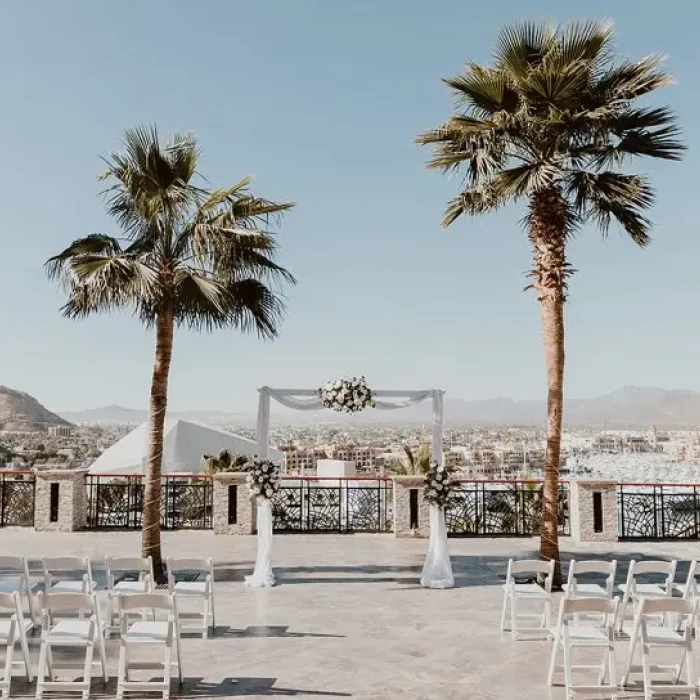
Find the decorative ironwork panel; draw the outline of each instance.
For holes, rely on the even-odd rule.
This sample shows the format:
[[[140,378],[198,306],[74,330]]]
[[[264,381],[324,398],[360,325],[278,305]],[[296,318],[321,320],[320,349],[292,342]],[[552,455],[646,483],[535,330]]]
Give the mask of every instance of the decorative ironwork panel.
[[[161,514],[162,526],[166,529],[207,529],[212,527],[212,511],[213,503],[212,485],[210,481],[202,479],[183,481],[168,478],[164,485],[161,503]]]
[[[97,529],[106,528],[140,529],[144,499],[144,485],[140,477],[110,477],[88,476],[86,480],[88,499],[88,528]],[[213,489],[209,479],[175,479],[166,476],[161,483],[161,526],[165,529],[206,529],[212,527]]]
[[[348,531],[363,532],[382,532],[388,530],[387,524],[386,489],[384,485],[372,487],[349,487],[345,490],[346,494],[346,503],[344,529]]]
[[[143,486],[140,479],[131,477],[105,479],[98,477],[87,477],[88,503],[88,527],[93,529],[106,528],[140,529],[143,504]]]
[[[619,530],[621,538],[640,539],[700,539],[700,503],[698,496],[697,487],[679,487],[663,485],[647,487],[621,485],[618,494],[618,512]]]
[[[534,482],[515,482],[511,484],[492,482],[463,482],[455,491],[452,500],[445,513],[447,530],[450,535],[498,535],[531,536],[539,533],[542,520],[543,488],[541,484]],[[559,534],[569,534],[569,511],[568,486],[561,485],[559,495]]]
[[[446,528],[449,534],[458,535],[469,535],[480,534],[480,512],[478,506],[479,493],[475,486],[462,485],[460,488],[456,489],[449,505],[445,510]]]
[[[0,526],[32,526],[34,522],[35,492],[35,484],[33,475],[13,474],[0,474]]]
[[[303,529],[302,507],[303,497],[303,486],[284,486],[283,484],[271,500],[271,505],[273,520],[273,530],[277,532],[300,531]]]
[[[342,531],[342,503],[341,498],[343,490],[339,487],[325,487],[309,486],[305,494],[306,518],[306,530],[311,531]]]

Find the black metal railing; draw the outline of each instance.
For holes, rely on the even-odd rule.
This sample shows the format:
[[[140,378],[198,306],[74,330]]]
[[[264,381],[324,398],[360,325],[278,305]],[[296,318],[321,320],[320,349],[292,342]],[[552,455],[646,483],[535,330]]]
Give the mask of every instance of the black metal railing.
[[[618,531],[620,538],[631,539],[700,539],[700,486],[695,484],[619,484],[618,489]]]
[[[393,493],[391,479],[367,479],[359,478],[337,479],[322,479],[314,477],[309,479],[301,478],[284,478],[280,488],[272,500],[273,528],[275,532],[387,532],[393,529]]]
[[[144,485],[142,476],[121,476],[113,475],[97,476],[87,475],[86,480],[88,505],[87,524],[88,529],[140,529],[144,495]],[[208,529],[212,527],[213,489],[211,478],[195,475],[184,477],[163,477],[161,481],[161,527],[165,529]]]
[[[30,526],[34,525],[35,501],[35,478],[33,472],[25,471],[0,471],[0,526]]]
[[[454,536],[502,535],[519,536],[530,536],[539,534],[542,522],[543,486],[542,481],[460,481],[451,502],[445,510],[445,517],[448,534]],[[569,535],[569,495],[568,484],[561,483],[559,493],[559,534]]]

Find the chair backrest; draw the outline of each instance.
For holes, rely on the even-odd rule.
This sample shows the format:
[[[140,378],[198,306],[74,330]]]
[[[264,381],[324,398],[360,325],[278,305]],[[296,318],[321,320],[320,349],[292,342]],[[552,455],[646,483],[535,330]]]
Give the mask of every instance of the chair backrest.
[[[186,571],[213,573],[213,562],[212,558],[202,558],[191,557],[187,558],[167,558],[166,561],[167,568],[169,572]]]
[[[119,602],[121,612],[148,610],[160,610],[175,611],[175,598],[170,594],[164,593],[137,593],[121,596]]]
[[[631,559],[629,568],[627,581],[629,586],[634,586],[636,582],[636,577],[640,575],[657,574],[665,577],[664,586],[669,597],[672,593],[677,563],[676,560],[669,561],[661,560],[649,560],[637,562]]]
[[[0,610],[4,611],[8,611],[13,615],[21,616],[21,607],[19,594],[15,591],[13,592],[0,592]]]
[[[140,580],[146,577],[153,582],[153,565],[151,556],[143,558],[139,557],[105,557],[105,567],[109,584],[113,585],[114,572],[138,572]]]
[[[555,563],[553,559],[548,561],[538,560],[519,560],[509,559],[506,578],[506,585],[515,585],[514,576],[522,574],[537,574],[545,576],[544,587],[547,592],[551,592]]]
[[[642,616],[672,614],[683,616],[694,616],[697,605],[697,599],[673,598],[643,598],[640,605],[638,614]]]
[[[602,560],[586,560],[580,561],[572,559],[569,564],[567,584],[567,595],[570,596],[576,595],[577,580],[577,576],[581,575],[600,574],[606,576],[606,591],[611,597],[614,590],[614,584],[617,567],[617,560],[608,561]]]
[[[27,568],[27,563],[24,557],[16,556],[0,556],[0,574],[4,572],[24,572]]]
[[[96,595],[92,593],[44,593],[40,592],[38,595],[39,604],[41,612],[86,612],[97,613]]]
[[[87,573],[91,571],[89,559],[86,557],[68,556],[62,557],[43,557],[42,562],[45,574],[49,574],[53,572],[69,572],[78,571]]]
[[[615,618],[619,601],[617,599],[599,598],[601,597],[591,598],[581,597],[579,598],[563,598],[561,603],[560,612],[560,619],[568,619],[568,616],[582,614],[602,614],[610,617],[611,623]]]

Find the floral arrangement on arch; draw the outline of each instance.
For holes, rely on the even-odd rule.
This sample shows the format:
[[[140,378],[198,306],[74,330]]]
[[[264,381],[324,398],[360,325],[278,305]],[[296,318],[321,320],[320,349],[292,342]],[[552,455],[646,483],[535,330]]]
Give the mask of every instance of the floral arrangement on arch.
[[[373,393],[367,385],[365,376],[349,378],[326,382],[325,386],[319,389],[318,392],[324,407],[338,412],[351,413],[359,412],[369,407],[374,407]]]
[[[432,462],[429,470],[426,474],[424,480],[424,495],[426,500],[431,504],[436,505],[440,508],[444,509],[452,497],[455,487],[450,469],[436,462]]]
[[[247,482],[251,497],[258,499],[258,498],[271,499],[274,494],[277,493],[280,487],[280,467],[271,461],[267,460],[255,460],[250,467],[247,468]]]

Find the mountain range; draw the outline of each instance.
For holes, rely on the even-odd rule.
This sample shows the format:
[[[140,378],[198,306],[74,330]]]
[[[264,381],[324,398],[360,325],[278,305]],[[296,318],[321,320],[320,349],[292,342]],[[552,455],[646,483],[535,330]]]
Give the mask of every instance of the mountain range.
[[[59,425],[69,426],[70,422],[45,408],[39,401],[27,393],[8,388],[0,385],[0,431],[33,432],[46,432],[48,427]]]
[[[587,399],[569,399],[565,405],[565,424],[572,427],[646,428],[650,425],[669,428],[693,427],[700,426],[700,392],[629,386],[599,397]],[[475,400],[451,399],[445,396],[445,422],[456,424],[544,426],[546,414],[545,401],[502,398]],[[430,402],[394,412],[367,411],[351,418],[326,412],[294,412],[277,405],[273,409],[273,415],[287,422],[303,423],[320,421],[329,422],[348,420],[363,422],[408,422],[424,420],[430,416]],[[63,418],[74,423],[141,423],[148,419],[147,410],[127,409],[116,405],[76,412],[60,412]],[[253,414],[199,410],[184,412],[169,412],[169,418],[179,418],[205,423],[250,423],[256,419]]]

